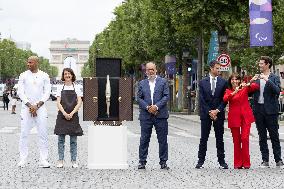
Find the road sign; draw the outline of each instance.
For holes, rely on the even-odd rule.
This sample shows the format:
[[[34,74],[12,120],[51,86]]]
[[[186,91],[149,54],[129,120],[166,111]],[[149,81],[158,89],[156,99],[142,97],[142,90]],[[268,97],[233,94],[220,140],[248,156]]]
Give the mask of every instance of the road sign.
[[[231,63],[230,56],[226,54],[222,54],[218,56],[217,61],[220,62],[221,68],[220,66],[220,71],[229,71],[229,68]]]

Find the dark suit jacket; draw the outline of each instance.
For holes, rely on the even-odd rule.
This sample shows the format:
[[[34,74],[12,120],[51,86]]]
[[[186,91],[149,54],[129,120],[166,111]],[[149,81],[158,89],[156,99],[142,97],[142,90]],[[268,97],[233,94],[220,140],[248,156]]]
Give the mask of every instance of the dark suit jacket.
[[[281,90],[280,83],[280,78],[276,75],[272,73],[269,76],[268,80],[265,85],[263,94],[264,98],[264,108],[266,113],[270,115],[274,114],[278,114],[279,109],[278,108],[278,98]],[[256,91],[253,96],[253,100],[254,104],[253,109],[254,113],[257,113],[259,109],[258,106],[258,100],[260,95],[260,91]],[[256,84],[257,82],[260,86],[260,80],[256,80]]]
[[[225,91],[227,87],[227,81],[222,78],[219,76],[217,79],[216,87],[214,95],[213,96],[211,90],[210,77],[207,77],[203,79],[199,82],[199,87],[200,115],[200,119],[210,119],[209,112],[210,110],[214,110],[217,109],[220,111],[217,115],[218,119],[225,119],[225,114],[224,109],[226,105],[226,104],[223,100],[223,98]]]
[[[158,114],[155,116],[158,118],[168,118],[169,115],[167,107],[167,102],[169,99],[169,89],[168,82],[164,79],[158,76],[156,79],[156,82],[153,97],[153,104],[157,106],[158,108]],[[139,120],[145,120],[150,119],[151,115],[147,110],[146,107],[152,104],[151,96],[150,87],[148,79],[143,79],[145,80],[140,81],[138,85],[138,87],[137,98],[140,110]]]

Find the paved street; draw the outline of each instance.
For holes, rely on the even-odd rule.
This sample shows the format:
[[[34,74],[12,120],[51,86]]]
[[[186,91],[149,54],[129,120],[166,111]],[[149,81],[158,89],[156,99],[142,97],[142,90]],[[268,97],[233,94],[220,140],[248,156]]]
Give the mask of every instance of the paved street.
[[[53,166],[49,169],[38,168],[38,158],[37,139],[36,130],[33,128],[29,143],[29,162],[27,166],[19,169],[16,165],[19,157],[18,147],[20,128],[20,104],[18,101],[17,114],[14,115],[10,112],[4,111],[1,107],[0,112],[1,121],[0,126],[0,165],[1,169],[0,176],[0,188],[6,189],[13,188],[104,188],[125,188],[129,189],[140,188],[228,188],[284,188],[284,170],[277,169],[273,160],[271,145],[269,140],[270,152],[270,162],[271,168],[267,169],[262,169],[258,167],[261,162],[260,153],[257,138],[257,133],[253,124],[250,146],[252,167],[248,170],[233,170],[233,145],[231,135],[228,129],[226,129],[224,138],[225,142],[226,160],[229,165],[230,169],[226,170],[222,170],[218,169],[214,136],[214,132],[212,130],[208,143],[207,157],[204,169],[198,170],[194,168],[197,161],[197,155],[200,132],[200,124],[197,116],[177,115],[171,115],[169,121],[169,159],[168,164],[171,169],[168,171],[160,170],[159,164],[157,139],[154,132],[150,144],[148,162],[145,170],[137,170],[139,138],[140,134],[139,123],[137,120],[138,112],[136,105],[134,109],[134,121],[125,123],[128,127],[128,160],[129,168],[126,170],[91,170],[87,169],[87,135],[89,122],[81,122],[85,135],[78,138],[78,156],[79,168],[75,169],[71,168],[69,151],[69,137],[66,141],[65,158],[67,165],[62,169],[56,168],[57,156],[57,136],[53,132],[57,111],[55,102],[50,101],[47,103],[49,114],[48,123],[50,162]],[[284,138],[284,126],[280,127],[281,138]],[[282,152],[284,148],[284,142],[281,142]],[[82,120],[82,109],[79,116]]]

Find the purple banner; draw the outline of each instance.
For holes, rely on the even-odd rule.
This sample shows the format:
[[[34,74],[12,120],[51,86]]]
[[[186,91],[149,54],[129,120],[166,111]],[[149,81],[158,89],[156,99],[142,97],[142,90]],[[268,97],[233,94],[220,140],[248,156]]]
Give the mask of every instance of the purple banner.
[[[249,6],[250,26],[250,46],[273,46],[273,33],[272,14],[272,6],[271,1],[273,0],[249,0]]]
[[[176,74],[176,57],[174,56],[166,55],[165,57],[166,71],[168,75],[171,75]]]

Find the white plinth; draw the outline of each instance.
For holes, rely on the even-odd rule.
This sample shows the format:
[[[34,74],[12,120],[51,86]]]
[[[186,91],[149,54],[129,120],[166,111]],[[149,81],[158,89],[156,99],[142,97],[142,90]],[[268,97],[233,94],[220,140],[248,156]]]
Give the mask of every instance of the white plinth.
[[[88,169],[128,169],[127,158],[127,126],[89,126],[88,129]]]

